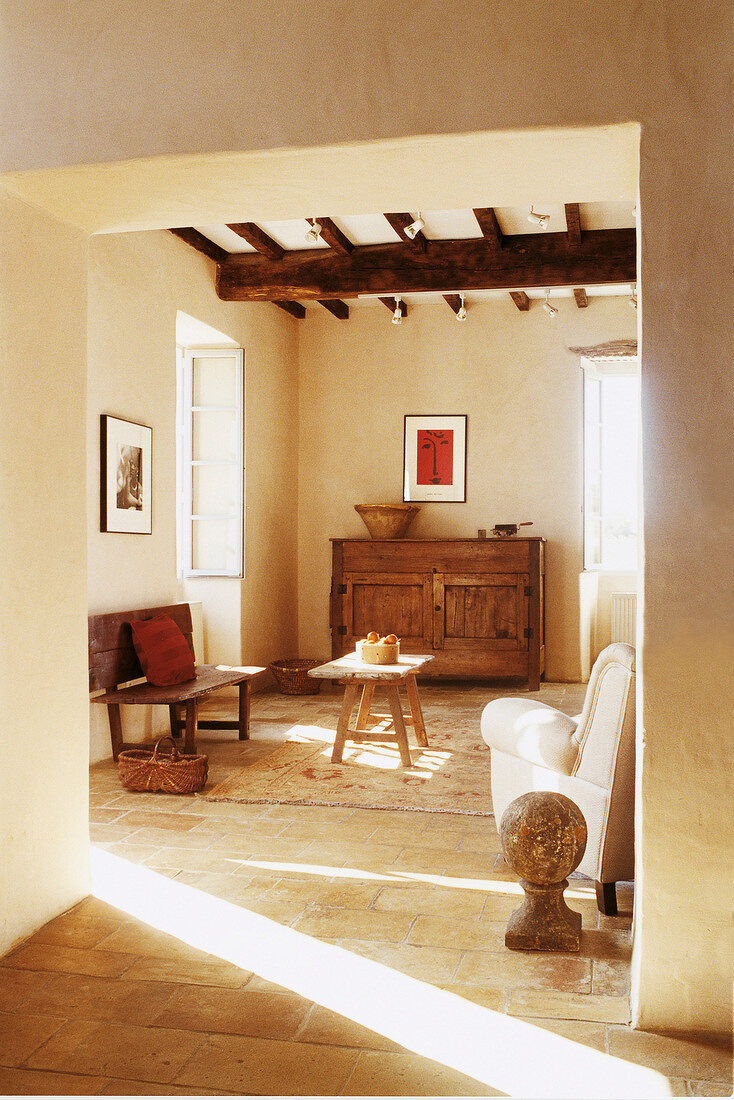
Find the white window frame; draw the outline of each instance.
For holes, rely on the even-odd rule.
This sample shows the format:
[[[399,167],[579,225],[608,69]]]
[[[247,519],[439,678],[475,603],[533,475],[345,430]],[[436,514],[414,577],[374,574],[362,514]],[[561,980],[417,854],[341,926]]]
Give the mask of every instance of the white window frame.
[[[600,502],[598,510],[592,510],[589,503],[590,489],[588,475],[589,465],[588,461],[589,443],[588,391],[590,386],[595,385],[600,389],[603,378],[639,376],[640,370],[639,359],[632,356],[617,357],[612,359],[602,358],[581,358],[583,385],[583,503],[582,508],[583,530],[583,552],[584,570],[591,572],[622,572],[604,561],[604,536],[603,528],[604,506],[604,488],[599,469]],[[599,561],[591,560],[589,531],[592,520],[599,524]],[[602,414],[600,397],[598,404],[600,409],[599,419],[594,422],[593,428],[598,434],[598,449],[601,453]],[[636,568],[639,569],[639,554]],[[635,411],[639,418],[639,410]]]
[[[244,458],[244,353],[242,349],[223,347],[219,348],[178,348],[179,387],[177,448],[180,459],[177,470],[179,510],[178,538],[179,574],[185,578],[222,576],[242,578],[244,574],[244,499],[245,481]],[[233,519],[238,541],[235,550],[236,568],[228,570],[197,569],[193,567],[193,526],[199,519]],[[236,466],[238,471],[238,506],[233,513],[193,513],[193,472],[196,466]],[[193,426],[195,414],[205,410],[233,413],[237,454],[232,460],[210,461],[193,459]],[[193,360],[195,359],[236,358],[235,404],[231,406],[193,406]]]

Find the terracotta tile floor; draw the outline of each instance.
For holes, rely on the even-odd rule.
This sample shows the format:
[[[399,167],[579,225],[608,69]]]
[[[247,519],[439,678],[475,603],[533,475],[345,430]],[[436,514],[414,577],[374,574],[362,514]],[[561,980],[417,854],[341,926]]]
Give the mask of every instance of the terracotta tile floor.
[[[0,1094],[75,1094],[526,1095],[532,1085],[535,1095],[592,1095],[568,1073],[568,1092],[548,1075],[594,1057],[593,1084],[613,1080],[616,1070],[653,1069],[662,1095],[730,1095],[730,1054],[712,1043],[632,1032],[627,1025],[632,888],[622,887],[618,918],[599,917],[591,882],[573,879],[570,904],[583,913],[584,940],[579,956],[510,953],[503,946],[505,922],[519,901],[518,886],[500,857],[494,819],[469,816],[276,805],[211,804],[198,798],[124,793],[111,761],[91,768],[91,835],[93,847],[123,860],[116,873],[143,877],[116,906],[92,896],[51,922],[0,962]],[[295,721],[335,725],[341,692],[328,686],[318,697],[290,697],[268,692],[253,697],[251,742],[238,744],[229,734],[200,736],[216,784],[242,759],[269,752]],[[485,685],[423,687],[429,738],[431,720],[476,722],[491,693]],[[549,684],[536,696],[573,714],[580,710],[583,686]],[[197,903],[222,908],[195,923],[202,942],[172,936],[173,922],[196,911]],[[139,919],[137,907],[165,889],[174,891],[156,922]],[[606,1095],[639,1096],[634,1081],[621,1080]],[[221,930],[229,920],[238,931],[230,943]]]

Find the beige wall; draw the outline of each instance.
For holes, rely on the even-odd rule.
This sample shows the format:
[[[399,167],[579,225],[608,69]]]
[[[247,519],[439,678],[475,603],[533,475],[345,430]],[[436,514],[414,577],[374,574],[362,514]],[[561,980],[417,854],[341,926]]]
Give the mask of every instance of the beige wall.
[[[0,696],[4,702],[0,735],[0,837],[0,954],[88,892],[86,610],[81,599],[86,577],[85,512],[85,381],[86,243],[83,236],[0,192],[0,436],[3,459],[0,469],[0,549],[2,594],[0,598]]]
[[[720,886],[733,836],[723,817],[730,800],[732,670],[731,559],[732,335],[728,310],[711,305],[731,295],[730,147],[727,140],[732,64],[729,5],[720,0],[692,7],[684,0],[621,0],[613,5],[549,5],[540,13],[529,0],[484,4],[466,0],[447,13],[445,4],[430,0],[410,10],[410,35],[403,20],[387,20],[385,4],[372,0],[335,13],[331,4],[287,1],[279,7],[278,25],[219,1],[207,7],[206,34],[201,34],[201,5],[180,9],[173,27],[167,4],[125,2],[110,21],[108,4],[95,0],[69,12],[56,5],[19,0],[5,9],[4,107],[12,119],[1,165],[11,168],[121,161],[134,156],[342,143],[425,134],[592,125],[631,120],[641,122],[641,277],[643,449],[645,506],[645,623],[639,766],[640,801],[633,1006],[635,1023],[648,1027],[723,1029],[730,1023],[731,948],[728,905]],[[319,192],[311,176],[294,171],[289,182],[306,215],[316,208]],[[188,225],[186,179],[180,174],[176,218]],[[39,72],[37,58],[54,56],[54,65]],[[38,256],[28,274],[49,270]]]
[[[214,264],[171,235],[162,232],[92,237],[90,244],[89,295],[89,349],[87,491],[90,613],[149,606],[185,599],[202,600],[205,650],[198,659],[231,664],[261,664],[296,646],[296,531],[286,516],[294,514],[297,479],[297,431],[296,322],[271,305],[250,306],[220,302],[213,289]],[[225,578],[179,582],[176,559],[176,316],[179,309],[225,334],[245,349],[246,515],[244,580]],[[99,532],[99,415],[103,412],[144,423],[153,428],[153,531],[151,536]],[[165,728],[166,710],[134,707],[123,711],[125,737],[132,740]],[[91,705],[91,760],[109,757],[110,745],[106,712],[101,706]]]
[[[348,323],[311,312],[300,329],[299,635],[302,654],[329,654],[328,603],[331,568],[330,537],[367,537],[367,531],[353,507],[357,503],[402,501],[403,418],[406,413],[467,413],[467,503],[425,504],[411,526],[410,536],[476,536],[478,528],[490,529],[496,522],[534,521],[529,533],[547,538],[546,676],[554,680],[580,679],[578,575],[583,565],[582,522],[582,376],[578,360],[567,347],[635,336],[635,318],[625,299],[591,298],[589,308],[580,311],[572,299],[559,300],[559,315],[551,320],[536,301],[528,312],[520,313],[508,296],[469,304],[469,321],[460,325],[444,302],[415,307],[400,327],[392,325],[389,312],[380,304],[353,307]]]

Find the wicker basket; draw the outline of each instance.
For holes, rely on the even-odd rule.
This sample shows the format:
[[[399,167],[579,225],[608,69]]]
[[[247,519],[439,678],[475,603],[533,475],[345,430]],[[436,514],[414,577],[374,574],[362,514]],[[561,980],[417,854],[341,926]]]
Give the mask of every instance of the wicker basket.
[[[172,737],[163,737],[157,742],[152,750],[143,748],[120,751],[118,759],[118,768],[122,785],[127,789],[135,791],[161,792],[169,794],[188,794],[201,790],[206,783],[208,771],[208,759],[206,755],[196,755],[180,753]],[[171,741],[171,754],[158,752],[164,741]]]
[[[302,695],[319,694],[322,681],[308,676],[308,670],[316,667],[324,663],[322,659],[293,659],[289,660],[281,660],[270,663],[269,668],[276,679],[281,693],[292,695]]]

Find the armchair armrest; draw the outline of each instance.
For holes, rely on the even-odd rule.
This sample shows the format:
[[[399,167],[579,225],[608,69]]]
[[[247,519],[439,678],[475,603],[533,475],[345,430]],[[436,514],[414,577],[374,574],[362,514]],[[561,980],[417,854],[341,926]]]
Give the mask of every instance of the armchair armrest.
[[[532,764],[567,775],[572,774],[579,752],[579,745],[574,739],[579,719],[572,718],[543,703],[517,698],[503,698],[491,701],[483,710],[480,727],[483,739],[487,745]]]

